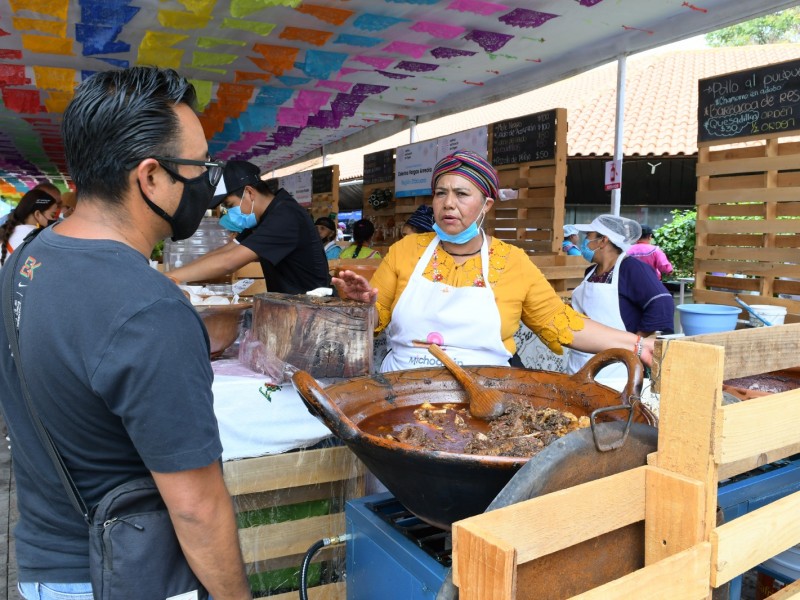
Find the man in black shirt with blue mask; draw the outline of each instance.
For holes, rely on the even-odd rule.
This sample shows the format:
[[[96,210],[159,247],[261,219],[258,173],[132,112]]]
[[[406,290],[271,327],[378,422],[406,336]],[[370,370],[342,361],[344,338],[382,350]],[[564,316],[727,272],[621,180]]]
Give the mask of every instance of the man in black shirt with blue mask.
[[[169,276],[178,282],[204,282],[230,274],[253,261],[260,260],[268,292],[298,294],[329,285],[328,265],[323,246],[310,215],[289,193],[282,189],[273,193],[267,183],[260,178],[258,166],[245,161],[231,161],[225,164],[223,177],[215,193],[212,207],[224,203],[227,210],[226,220],[234,227],[241,230],[236,239],[191,263],[169,272]]]

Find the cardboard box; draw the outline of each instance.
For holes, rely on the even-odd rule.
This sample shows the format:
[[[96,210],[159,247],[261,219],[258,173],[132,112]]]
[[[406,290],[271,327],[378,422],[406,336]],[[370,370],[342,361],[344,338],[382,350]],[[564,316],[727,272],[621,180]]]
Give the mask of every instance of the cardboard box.
[[[755,600],[764,600],[786,586],[788,582],[780,579],[776,574],[767,572],[759,568],[756,571],[756,589]]]

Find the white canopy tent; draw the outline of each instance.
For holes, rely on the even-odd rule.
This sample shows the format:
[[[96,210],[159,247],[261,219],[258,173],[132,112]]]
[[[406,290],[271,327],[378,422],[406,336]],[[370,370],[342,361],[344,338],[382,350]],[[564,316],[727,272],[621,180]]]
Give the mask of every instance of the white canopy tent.
[[[20,190],[39,180],[68,178],[59,131],[60,116],[78,82],[95,71],[144,63],[174,68],[194,81],[200,94],[201,117],[214,156],[225,159],[247,159],[267,171],[315,156],[361,146],[419,123],[523,93],[627,55],[799,4],[796,0],[510,0],[503,2],[483,0],[318,0],[309,3],[298,0],[121,0],[112,4],[94,0],[0,0],[0,68],[3,84],[0,88],[0,191],[10,184]]]

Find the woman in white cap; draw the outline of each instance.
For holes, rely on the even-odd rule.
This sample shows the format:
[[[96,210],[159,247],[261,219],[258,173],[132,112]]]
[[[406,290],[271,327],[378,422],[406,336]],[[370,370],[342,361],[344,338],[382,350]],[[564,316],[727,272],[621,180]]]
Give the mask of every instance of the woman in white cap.
[[[597,216],[590,224],[580,224],[575,226],[578,231],[587,232],[581,247],[582,256],[592,264],[587,270],[584,280],[572,293],[572,305],[575,310],[588,316],[592,320],[616,329],[622,329],[645,337],[656,331],[672,334],[674,326],[674,304],[672,296],[660,282],[651,268],[638,260],[626,260],[626,250],[641,237],[641,227],[637,222],[626,218],[608,214]],[[592,354],[571,349],[567,366],[568,373],[575,373],[591,358]],[[625,377],[625,372],[621,365],[613,365],[602,370],[605,377]]]
[[[563,225],[563,233],[564,239],[562,243],[562,251],[568,255],[581,256],[581,250],[579,244],[579,233],[575,226],[571,225]]]

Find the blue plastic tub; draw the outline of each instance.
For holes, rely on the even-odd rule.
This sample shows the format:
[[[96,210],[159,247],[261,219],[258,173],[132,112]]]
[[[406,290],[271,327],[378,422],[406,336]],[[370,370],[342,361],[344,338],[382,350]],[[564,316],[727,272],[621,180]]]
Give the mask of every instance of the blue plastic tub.
[[[740,313],[741,309],[733,306],[713,304],[679,304],[677,308],[682,329],[685,335],[689,336],[734,330]]]

